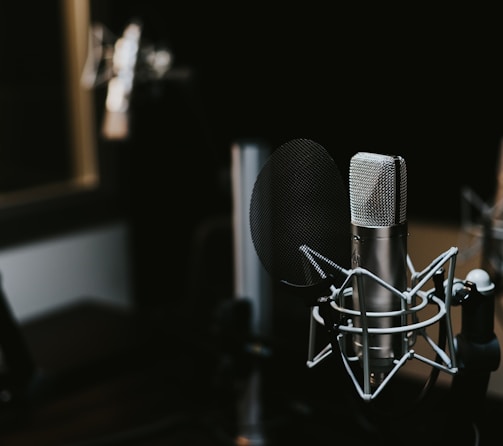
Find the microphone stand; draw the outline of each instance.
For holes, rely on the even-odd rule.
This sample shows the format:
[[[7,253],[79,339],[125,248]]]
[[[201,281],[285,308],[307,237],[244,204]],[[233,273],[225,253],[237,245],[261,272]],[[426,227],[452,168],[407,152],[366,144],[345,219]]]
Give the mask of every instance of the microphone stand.
[[[482,421],[481,417],[491,372],[496,370],[499,366],[500,358],[500,348],[496,337],[494,333],[495,299],[501,290],[502,279],[501,244],[502,240],[503,182],[503,141],[500,145],[497,172],[497,189],[495,195],[494,205],[490,207],[472,192],[465,197],[467,203],[474,205],[480,211],[481,223],[481,270],[474,270],[485,272],[491,278],[492,282],[482,275],[482,281],[470,281],[468,276],[464,289],[459,295],[458,304],[462,306],[462,321],[461,332],[456,338],[457,355],[460,371],[454,376],[452,384],[452,397],[453,407],[460,409],[460,413],[469,421],[475,424]],[[467,212],[470,207],[466,206],[462,210]]]
[[[495,215],[493,210],[486,208],[482,216],[482,270],[473,270],[467,277],[464,290],[457,294],[457,304],[462,307],[461,332],[456,338],[457,344],[457,357],[459,361],[461,371],[454,377],[453,384],[454,397],[465,406],[467,401],[470,405],[466,410],[472,410],[481,406],[485,397],[491,372],[498,368],[500,360],[500,348],[494,331],[495,301],[497,291],[500,287],[501,275],[500,271],[493,265],[495,252],[500,248]],[[502,174],[503,170],[502,158],[500,158],[499,183],[503,184]],[[502,199],[503,189],[499,186],[497,194],[498,200],[496,207]]]
[[[461,331],[456,337],[456,357],[458,361],[459,371],[453,378],[451,389],[451,398],[458,422],[460,418],[472,423],[475,429],[483,412],[487,389],[491,372],[498,369],[500,361],[500,347],[494,331],[494,309],[495,287],[485,270],[477,269],[469,273],[462,289],[456,295],[454,304],[461,305]]]
[[[264,425],[263,382],[264,376],[262,362],[268,350],[261,341],[270,337],[272,328],[272,311],[270,278],[262,266],[255,251],[251,237],[248,209],[256,177],[270,153],[270,149],[267,143],[260,140],[245,139],[234,142],[231,148],[232,170],[234,268],[235,270],[234,283],[236,306],[248,304],[249,342],[245,341],[241,367],[244,371],[243,382],[237,397],[236,412],[237,416],[236,427],[236,445],[261,446],[270,444],[270,439]]]

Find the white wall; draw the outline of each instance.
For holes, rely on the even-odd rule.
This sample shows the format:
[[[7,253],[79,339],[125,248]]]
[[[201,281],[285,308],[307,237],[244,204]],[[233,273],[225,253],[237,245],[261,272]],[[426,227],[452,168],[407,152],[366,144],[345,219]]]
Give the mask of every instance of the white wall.
[[[2,277],[2,285],[10,306],[16,318],[22,323],[32,318],[73,303],[83,298],[94,298],[113,305],[124,307],[132,306],[132,289],[129,259],[128,228],[124,222],[117,222],[7,249],[0,250],[0,273]]]

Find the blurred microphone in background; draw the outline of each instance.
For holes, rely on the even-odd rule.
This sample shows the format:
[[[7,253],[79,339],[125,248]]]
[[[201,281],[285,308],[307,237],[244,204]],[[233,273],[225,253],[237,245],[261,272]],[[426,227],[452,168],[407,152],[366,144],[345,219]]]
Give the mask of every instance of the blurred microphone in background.
[[[142,28],[140,22],[132,22],[126,26],[122,36],[116,41],[112,58],[112,77],[108,82],[108,86],[105,106],[106,110],[102,131],[106,139],[122,139],[128,136],[129,130],[127,115],[129,108],[130,98],[135,77],[135,70],[138,58]]]
[[[501,293],[503,273],[503,140],[500,145],[496,174],[496,188],[492,203],[484,201],[474,190],[468,187],[464,187],[461,192],[461,222],[460,245],[463,249],[461,251],[461,260],[465,261],[474,257],[479,257],[480,267],[488,272],[495,285],[496,296]]]
[[[163,80],[187,81],[192,74],[191,70],[182,67],[173,69],[173,52],[163,45],[156,45],[143,39],[143,26],[140,19],[132,19],[125,27],[121,36],[117,37],[101,23],[94,23],[89,31],[88,46],[88,54],[81,78],[81,83],[84,88],[90,89],[105,85],[107,89],[101,133],[106,140],[123,140],[128,138],[130,134],[131,101],[135,83],[153,82]]]

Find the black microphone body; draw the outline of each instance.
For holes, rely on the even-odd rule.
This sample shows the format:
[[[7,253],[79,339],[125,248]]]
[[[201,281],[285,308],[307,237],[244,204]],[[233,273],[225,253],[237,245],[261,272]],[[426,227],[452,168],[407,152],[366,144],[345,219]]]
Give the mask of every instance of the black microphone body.
[[[353,269],[364,268],[401,292],[407,287],[407,239],[408,231],[406,217],[406,167],[402,157],[359,152],[351,159],[350,172],[350,191],[352,250],[351,260]],[[402,316],[387,316],[381,314],[402,309],[401,298],[367,275],[356,275],[353,287],[353,307],[362,313],[362,317],[355,317],[354,325],[361,328],[364,323],[364,312],[368,328],[388,329],[405,325]],[[401,357],[405,354],[407,346],[402,332],[396,333],[373,333],[369,335],[366,347],[362,335],[353,335],[353,349],[362,362],[368,358],[371,385],[378,386],[394,366],[394,360]],[[380,314],[370,317],[371,312]]]

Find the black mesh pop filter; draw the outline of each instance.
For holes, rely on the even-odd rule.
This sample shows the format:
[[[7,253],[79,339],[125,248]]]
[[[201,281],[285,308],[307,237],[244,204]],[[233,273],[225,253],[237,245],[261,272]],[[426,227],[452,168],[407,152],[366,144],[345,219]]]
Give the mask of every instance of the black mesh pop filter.
[[[321,281],[320,275],[312,274],[306,266],[306,258],[300,248],[306,246],[340,266],[347,269],[350,262],[350,217],[348,196],[339,171],[333,159],[322,146],[308,139],[294,139],[276,149],[265,163],[258,175],[252,193],[250,205],[250,223],[251,235],[256,252],[264,267],[273,278],[297,285],[311,285]],[[335,268],[331,271],[325,269],[329,265],[324,265],[323,272],[339,276]]]

